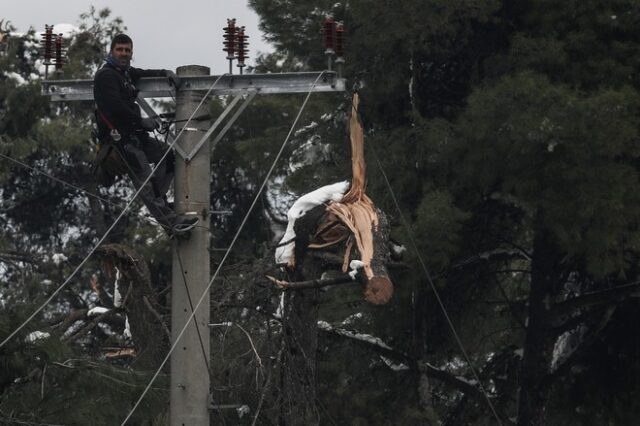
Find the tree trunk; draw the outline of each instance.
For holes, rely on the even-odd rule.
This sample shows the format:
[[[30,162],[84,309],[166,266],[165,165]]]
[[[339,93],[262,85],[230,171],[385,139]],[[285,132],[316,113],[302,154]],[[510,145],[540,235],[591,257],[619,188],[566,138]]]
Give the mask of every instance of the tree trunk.
[[[316,364],[317,334],[316,330],[318,289],[311,289],[303,291],[284,293],[285,303],[285,313],[283,317],[283,338],[287,349],[283,354],[282,371],[282,387],[281,420],[283,425],[314,425],[319,424],[319,413],[316,404]]]
[[[149,271],[145,260],[130,248],[119,244],[110,244],[100,247],[99,251],[103,255],[109,269],[118,268],[119,274],[118,287],[123,299],[122,304],[128,318],[133,342],[137,352],[136,365],[141,368],[155,369],[159,366],[166,355],[169,344],[169,332],[166,321],[162,316],[160,307],[156,300],[156,295],[151,284]]]
[[[287,291],[283,293],[281,307],[284,345],[286,349],[283,353],[281,369],[281,384],[282,388],[280,410],[281,424],[288,426],[293,425],[310,425],[319,424],[319,414],[316,404],[316,363],[318,304],[319,289],[313,288],[302,291]],[[311,235],[315,229],[318,220],[324,213],[324,206],[317,206],[295,223],[296,239],[296,268],[291,273],[290,280],[297,281],[320,277],[323,271],[322,262],[306,256],[306,249]]]
[[[543,213],[539,213],[534,241],[534,251],[532,261],[531,286],[529,301],[528,319],[521,370],[518,415],[518,426],[536,426],[545,424],[548,388],[541,386],[543,379],[549,374],[551,349],[549,335],[550,310],[552,305],[553,293],[559,278],[559,263],[560,255],[548,229],[543,225],[541,217]]]

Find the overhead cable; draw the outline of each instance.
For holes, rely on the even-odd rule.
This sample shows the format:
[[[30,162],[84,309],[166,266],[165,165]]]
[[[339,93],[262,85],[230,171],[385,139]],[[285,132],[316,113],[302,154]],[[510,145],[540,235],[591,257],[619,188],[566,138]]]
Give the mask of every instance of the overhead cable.
[[[133,196],[127,203],[122,211],[108,229],[66,280],[19,326],[0,343],[0,349],[32,320],[34,319],[36,315],[46,307],[53,299],[71,280],[80,270],[119,222],[137,197],[167,156],[173,147],[177,142],[187,126],[188,121],[167,149],[164,154],[152,169],[151,172],[143,182]],[[191,115],[189,120],[193,118],[220,79],[227,74],[222,74],[214,81],[209,89]]]
[[[234,246],[250,215],[261,196],[263,191],[269,180],[288,142],[309,99],[312,92],[320,78],[324,74],[324,70],[314,82],[307,95],[289,131],[276,156],[248,210],[223,257],[219,263],[212,277],[189,317],[175,339],[167,354],[154,375],[145,389],[138,399],[135,404],[121,424],[123,426],[127,423],[162,370],[164,366],[179,343],[195,313],[205,298]]]
[[[405,218],[385,172],[375,150],[372,143],[370,145],[375,159],[388,188],[391,196],[410,241],[433,292],[447,322],[458,345],[466,361],[486,400],[489,407],[496,419],[499,425],[501,426],[502,422],[485,388],[482,383],[460,338],[435,285],[421,253],[418,248],[410,228]]]

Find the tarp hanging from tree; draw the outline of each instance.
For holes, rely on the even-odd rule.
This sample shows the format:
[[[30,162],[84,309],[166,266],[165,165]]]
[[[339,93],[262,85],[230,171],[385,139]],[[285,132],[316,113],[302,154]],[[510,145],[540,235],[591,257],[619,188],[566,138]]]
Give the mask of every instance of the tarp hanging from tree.
[[[388,259],[388,229],[381,231],[380,214],[372,200],[365,194],[366,180],[366,165],[364,157],[364,136],[363,127],[358,114],[359,98],[357,92],[353,97],[350,120],[350,136],[352,155],[352,182],[348,192],[342,196],[323,197],[318,203],[327,203],[325,213],[319,221],[312,238],[307,247],[316,250],[327,248],[345,241],[342,269],[345,274],[349,268],[354,244],[358,252],[366,283],[365,299],[374,304],[383,304],[388,302],[393,293],[393,285],[387,274],[385,263]],[[294,267],[296,263],[293,247],[296,237],[293,231],[293,222],[311,209],[307,208],[301,209],[298,202],[289,211],[289,228],[276,253],[276,261]],[[301,197],[300,201],[316,192]],[[389,227],[384,219],[385,228]],[[323,188],[332,189],[332,185]]]

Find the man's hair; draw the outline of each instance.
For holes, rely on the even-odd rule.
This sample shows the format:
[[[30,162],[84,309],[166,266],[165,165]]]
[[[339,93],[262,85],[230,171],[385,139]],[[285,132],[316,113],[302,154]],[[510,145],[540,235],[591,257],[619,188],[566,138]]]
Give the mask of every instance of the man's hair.
[[[133,41],[132,40],[128,35],[124,34],[118,34],[113,38],[111,43],[110,50],[113,50],[116,44],[129,44],[133,45]]]

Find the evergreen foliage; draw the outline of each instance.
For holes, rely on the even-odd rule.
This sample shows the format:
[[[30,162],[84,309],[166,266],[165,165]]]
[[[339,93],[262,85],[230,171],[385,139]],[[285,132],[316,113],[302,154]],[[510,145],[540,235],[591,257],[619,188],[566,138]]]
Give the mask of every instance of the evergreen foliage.
[[[261,28],[277,50],[258,59],[255,72],[312,71],[326,67],[320,24],[327,14],[344,23],[347,33],[345,76],[360,93],[366,143],[368,195],[392,219],[392,240],[406,248],[399,266],[390,270],[396,287],[393,301],[382,307],[367,306],[357,286],[335,286],[318,293],[318,318],[332,328],[318,329],[317,353],[307,355],[315,364],[318,424],[497,424],[477,382],[479,378],[503,424],[633,424],[638,415],[637,388],[640,349],[634,336],[637,313],[640,200],[637,189],[639,181],[640,81],[635,72],[640,65],[640,5],[628,0],[574,2],[490,0],[321,1],[252,0],[248,3],[260,16]],[[125,181],[108,190],[98,190],[91,175],[93,149],[88,140],[92,113],[90,103],[50,103],[41,94],[35,30],[19,36],[12,27],[0,51],[0,152],[108,200],[99,200],[0,157],[0,338],[9,334],[67,277],[118,214],[132,190]],[[217,410],[211,421],[244,424],[281,424],[287,416],[280,367],[296,348],[284,344],[290,326],[280,304],[293,300],[265,282],[264,274],[277,275],[272,253],[286,224],[286,211],[296,196],[351,176],[346,126],[350,95],[313,95],[263,197],[212,290],[211,371],[214,404],[247,405],[250,410]],[[102,347],[123,344],[120,322],[73,339],[54,326],[60,318],[100,303],[88,286],[94,274],[100,282],[112,283],[93,259],[51,305],[0,351],[0,421],[66,424],[112,424],[120,422],[153,373],[136,368],[135,362],[107,360]],[[232,239],[303,101],[300,96],[257,97],[213,152],[212,210],[223,212],[212,216],[212,261],[216,264]],[[91,9],[81,16],[80,30],[71,41],[65,78],[88,78],[101,63],[110,37],[125,28],[108,10]],[[170,282],[170,244],[137,204],[109,238],[132,247],[148,260],[152,283],[160,293]],[[162,375],[131,424],[165,424],[168,378]],[[347,331],[378,337],[388,348],[344,336]],[[216,116],[230,99],[215,99],[209,111]],[[28,335],[45,329],[52,337],[31,342]],[[470,359],[464,355],[448,323],[450,319]],[[421,267],[424,258],[434,286]],[[435,288],[450,318],[444,317]]]

